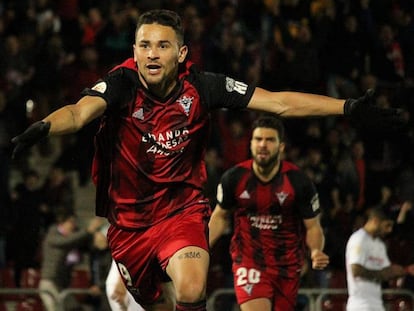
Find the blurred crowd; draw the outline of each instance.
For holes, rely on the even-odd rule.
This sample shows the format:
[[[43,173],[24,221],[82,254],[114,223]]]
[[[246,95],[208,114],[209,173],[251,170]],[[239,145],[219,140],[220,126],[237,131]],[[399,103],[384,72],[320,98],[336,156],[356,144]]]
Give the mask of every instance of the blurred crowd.
[[[11,137],[57,108],[77,100],[83,88],[91,85],[114,65],[131,56],[136,20],[140,13],[153,8],[168,8],[179,12],[184,22],[190,60],[204,70],[224,73],[237,79],[273,90],[296,90],[328,95],[339,98],[359,97],[369,88],[375,88],[377,105],[385,107],[396,106],[404,108],[408,126],[404,131],[388,135],[362,132],[345,118],[339,117],[285,120],[288,137],[288,145],[285,157],[301,166],[316,184],[321,198],[324,228],[327,239],[326,251],[331,257],[331,269],[344,269],[344,245],[350,234],[363,223],[366,209],[379,205],[394,213],[397,224],[391,239],[391,259],[402,264],[414,262],[414,212],[412,206],[414,191],[414,129],[412,117],[414,108],[414,2],[401,0],[141,0],[99,1],[95,0],[2,0],[0,6],[0,265],[35,266],[40,264],[40,243],[59,208],[73,209],[73,193],[68,185],[61,186],[68,171],[76,171],[81,186],[89,183],[95,122],[75,135],[62,138],[58,157],[44,182],[39,182],[37,168],[31,167],[28,155],[11,163]],[[209,179],[205,189],[214,207],[216,186],[223,170],[249,157],[250,124],[257,115],[253,112],[230,113],[221,109],[213,113],[210,143],[206,158]],[[224,278],[229,272],[226,240],[213,250],[212,273]],[[47,157],[54,152],[52,145],[46,141],[38,147],[42,157]],[[11,186],[10,177],[13,170],[20,174],[22,182]],[[17,242],[17,231],[27,231]],[[322,278],[314,282],[315,286],[324,286]],[[414,289],[412,281],[406,280],[405,286]]]

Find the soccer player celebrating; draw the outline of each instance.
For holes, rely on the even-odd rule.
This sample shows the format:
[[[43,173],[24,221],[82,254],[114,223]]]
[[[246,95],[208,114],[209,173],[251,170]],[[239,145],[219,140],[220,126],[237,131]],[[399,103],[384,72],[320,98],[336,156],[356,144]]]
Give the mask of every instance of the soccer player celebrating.
[[[373,105],[370,92],[358,99],[336,99],[325,96],[293,92],[271,92],[233,79],[221,74],[199,72],[186,58],[188,47],[184,45],[183,29],[180,17],[174,12],[166,10],[152,10],[142,14],[138,20],[133,48],[133,57],[118,65],[92,87],[85,90],[77,103],[64,106],[32,125],[24,132],[12,140],[16,145],[13,152],[14,158],[46,136],[76,132],[96,118],[101,118],[101,125],[96,137],[96,150],[93,168],[93,175],[96,186],[96,207],[98,215],[107,217],[112,226],[107,230],[110,249],[125,284],[138,303],[148,310],[156,310],[161,305],[168,305],[170,310],[184,310],[201,311],[206,309],[205,295],[209,256],[207,229],[210,212],[209,203],[203,192],[203,186],[206,180],[204,157],[209,129],[209,111],[220,108],[237,109],[245,108],[266,111],[285,117],[348,115],[360,125],[388,127],[402,122],[400,114],[397,109],[382,109]]]
[[[284,138],[284,128],[282,122],[275,117],[261,117],[254,122],[250,148],[253,158],[239,164],[225,172],[218,187],[217,196],[218,203],[213,211],[209,225],[210,229],[210,246],[229,228],[230,214],[234,219],[234,231],[230,248],[233,265],[234,285],[237,299],[242,311],[252,311],[256,310],[269,311],[273,310],[294,311],[299,285],[301,268],[303,268],[307,245],[314,269],[323,269],[329,264],[329,257],[323,252],[324,236],[319,220],[320,209],[318,195],[310,179],[294,164],[280,159],[285,147]]]

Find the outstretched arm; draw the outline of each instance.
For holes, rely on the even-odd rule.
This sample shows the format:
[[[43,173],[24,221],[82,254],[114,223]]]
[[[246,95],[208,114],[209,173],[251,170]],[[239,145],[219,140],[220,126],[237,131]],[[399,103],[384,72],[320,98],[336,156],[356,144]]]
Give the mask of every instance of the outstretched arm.
[[[96,96],[85,96],[79,100],[75,105],[67,105],[53,112],[42,120],[34,123],[30,126],[21,134],[13,138],[12,141],[15,145],[12,156],[14,158],[44,138],[50,135],[58,135],[76,132],[94,119],[103,114],[106,108],[106,103],[103,98]]]
[[[274,113],[282,117],[296,117],[317,116],[340,115],[345,115],[349,117],[355,127],[364,130],[372,131],[377,133],[386,132],[390,132],[402,129],[408,121],[404,119],[403,109],[393,108],[385,108],[377,106],[374,94],[374,90],[370,89],[362,96],[356,99],[351,98],[345,99],[337,99],[327,96],[297,92],[271,92],[260,88],[256,88],[250,101],[247,107],[250,109],[259,110]]]
[[[284,117],[322,116],[327,115],[340,115],[344,113],[344,106],[345,100],[332,98],[327,96],[306,93],[294,92],[273,92],[257,87],[248,105],[248,108],[256,110],[271,112]]]
[[[45,122],[50,122],[51,124],[49,132],[49,135],[58,135],[76,132],[94,119],[102,115],[106,108],[106,103],[103,98],[96,96],[85,96],[79,100],[75,105],[67,105],[53,112],[42,120]]]

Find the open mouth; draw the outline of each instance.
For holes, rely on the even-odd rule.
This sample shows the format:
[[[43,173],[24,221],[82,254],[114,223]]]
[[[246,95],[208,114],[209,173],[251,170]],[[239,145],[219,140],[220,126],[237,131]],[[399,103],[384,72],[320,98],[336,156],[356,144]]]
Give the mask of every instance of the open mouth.
[[[161,68],[161,66],[157,64],[149,64],[146,66],[150,74],[156,74],[160,72]]]

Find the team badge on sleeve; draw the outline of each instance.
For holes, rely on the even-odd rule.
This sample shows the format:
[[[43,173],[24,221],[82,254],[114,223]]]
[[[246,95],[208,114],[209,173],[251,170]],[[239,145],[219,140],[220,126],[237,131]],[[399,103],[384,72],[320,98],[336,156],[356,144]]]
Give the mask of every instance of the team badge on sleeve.
[[[221,204],[223,200],[223,190],[221,182],[220,184],[218,184],[217,188],[217,192],[216,196],[218,203],[220,203]]]
[[[98,83],[92,87],[92,90],[94,90],[98,92],[103,93],[106,91],[107,87],[107,86],[106,82],[102,82],[104,81]]]
[[[318,194],[316,194],[312,197],[311,202],[312,209],[315,213],[315,211],[319,210],[320,206]]]
[[[243,95],[245,95],[247,91],[248,86],[244,83],[233,79],[228,77],[226,77],[226,89],[228,92],[232,92],[235,91],[240,94]]]

